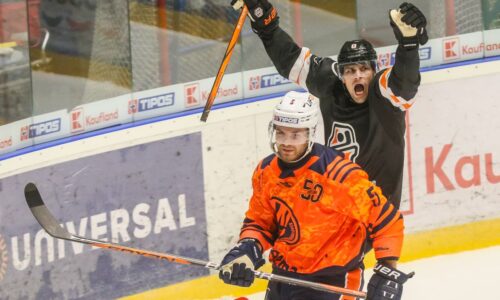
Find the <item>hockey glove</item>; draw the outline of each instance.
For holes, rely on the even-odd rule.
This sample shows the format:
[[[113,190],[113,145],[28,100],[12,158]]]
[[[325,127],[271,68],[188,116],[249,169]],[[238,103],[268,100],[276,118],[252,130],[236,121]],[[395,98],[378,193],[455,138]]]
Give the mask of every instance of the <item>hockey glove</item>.
[[[413,277],[414,273],[406,274],[398,270],[382,264],[377,263],[374,269],[374,273],[370,280],[368,284],[367,299],[370,300],[400,300],[402,296],[403,285],[409,278]]]
[[[243,1],[249,10],[248,14],[251,20],[252,30],[259,35],[262,39],[269,39],[274,31],[279,25],[279,17],[276,10],[268,0],[236,0],[232,0],[231,5],[236,9],[241,6],[238,4]]]
[[[229,252],[222,260],[219,274],[219,278],[223,280],[226,284],[239,285],[237,286],[248,287],[254,282],[254,270],[262,266],[265,262],[262,256],[262,252],[256,240],[252,239],[243,239],[232,249]]]
[[[413,4],[404,2],[400,6],[398,10],[394,9],[390,10],[389,15],[390,19],[390,23],[393,29],[395,35],[400,45],[409,50],[418,48],[418,45],[424,45],[428,40],[426,28],[426,19],[422,12],[415,6]]]

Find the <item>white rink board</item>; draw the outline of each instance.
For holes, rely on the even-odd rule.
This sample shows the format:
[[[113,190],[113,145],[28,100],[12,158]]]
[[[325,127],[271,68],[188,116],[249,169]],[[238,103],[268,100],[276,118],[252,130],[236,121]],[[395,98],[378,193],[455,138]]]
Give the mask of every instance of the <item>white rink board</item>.
[[[486,219],[500,217],[499,183],[490,183],[485,179],[484,155],[490,153],[493,160],[492,165],[493,173],[500,176],[500,143],[498,139],[500,120],[496,114],[500,111],[497,85],[500,80],[500,60],[491,62],[423,73],[423,81],[417,101],[410,113],[410,134],[413,198],[410,199],[409,178],[406,174],[404,191],[407,227],[414,232]],[[270,153],[267,134],[267,127],[273,106],[279,99],[271,99],[212,111],[206,124],[199,121],[199,114],[164,121],[118,131],[68,143],[0,161],[0,178],[82,157],[195,132],[202,132],[203,164],[210,261],[219,261],[227,249],[236,241],[251,192],[251,175],[258,161]],[[436,159],[444,145],[453,143],[453,147],[443,165],[443,170],[450,178],[456,189],[452,191],[445,191],[440,182],[436,181],[436,192],[428,193],[426,189],[425,148],[433,147]],[[461,189],[456,183],[454,172],[456,161],[461,157],[479,155],[481,185]],[[470,178],[468,169],[464,166],[463,177]]]
[[[498,85],[500,81],[500,73],[490,75],[426,84],[420,88],[416,103],[412,108],[410,114],[410,142],[413,183],[414,212],[406,217],[407,227],[418,231],[450,225],[461,224],[500,216],[500,117],[500,102]],[[487,166],[487,161],[491,161]]]

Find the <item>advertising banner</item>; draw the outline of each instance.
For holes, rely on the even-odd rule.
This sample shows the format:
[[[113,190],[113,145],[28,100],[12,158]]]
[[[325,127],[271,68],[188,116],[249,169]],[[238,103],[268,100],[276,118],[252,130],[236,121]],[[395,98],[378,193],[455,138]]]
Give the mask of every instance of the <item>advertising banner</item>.
[[[213,78],[204,79],[197,82],[193,82],[184,84],[184,109],[199,107],[204,107],[208,99],[215,77]],[[242,73],[225,74],[217,92],[214,104],[222,103],[242,99],[244,99],[242,85]]]
[[[162,115],[166,115],[181,111],[184,109],[181,102],[181,92],[180,85],[173,85],[134,93],[128,104],[128,114],[133,117],[134,120],[138,120],[145,119]]]
[[[44,232],[31,214],[26,204],[23,193],[24,186],[29,182],[36,183],[47,206],[67,230],[78,235],[117,243],[137,248],[208,260],[207,222],[205,208],[201,134],[195,133],[156,142],[104,153],[39,169],[0,180],[0,197],[2,204],[0,211],[0,299],[112,299],[207,275],[208,271],[203,268],[176,264],[140,256],[108,250],[94,249],[90,246],[54,239]]]
[[[485,30],[484,33],[484,45],[485,57],[496,56],[500,55],[500,27],[499,29]]]
[[[128,123],[132,121],[132,117],[128,113],[128,106],[130,98],[130,94],[120,96],[86,104],[76,107],[69,112],[69,122],[71,134],[79,134],[79,133],[91,131],[115,125]]]
[[[209,96],[215,78],[209,78],[196,81],[138,92],[133,94],[133,99],[129,101],[129,106],[128,110],[129,114],[133,115],[134,120],[138,120],[180,112],[192,109],[204,107]],[[242,81],[242,77],[241,73],[225,74],[217,92],[214,105],[241,99],[243,98]]]
[[[438,65],[442,63],[440,56],[435,53],[436,49],[441,49],[435,46],[440,45],[440,40],[434,39],[436,40],[430,40],[426,45],[419,47],[420,67],[428,67],[434,65]],[[379,69],[382,69],[390,67],[394,65],[395,61],[397,45],[391,45],[393,46],[382,47],[376,48],[377,53],[378,57],[378,65]]]
[[[442,57],[443,63],[447,63],[481,58],[484,57],[484,50],[483,32],[475,32],[456,36],[446,37],[442,39]]]
[[[424,230],[471,222],[500,216],[500,141],[497,136],[500,129],[498,91],[492,87],[500,83],[500,74],[496,74],[423,85],[419,90],[415,104],[410,111],[410,122],[407,130],[410,130],[410,138],[407,143],[411,150],[406,159],[410,165],[411,173],[408,189],[412,198],[413,210],[411,215],[406,218],[409,230]]]
[[[274,67],[270,67],[253,70],[243,72],[245,98],[248,98],[260,96],[267,95],[280,92],[288,91],[291,89],[296,89],[300,87],[286,78],[280,75]]]
[[[30,146],[33,144],[33,140],[26,140],[21,143],[20,138],[20,132],[21,124],[24,124],[30,120],[31,118],[24,120],[22,120],[4,125],[0,126],[0,154],[11,152],[20,148]]]
[[[24,119],[14,123],[16,133],[15,136],[15,141],[16,149],[22,148],[33,145],[65,137],[69,135],[69,129],[68,118],[66,110],[59,110],[50,113],[39,115]]]

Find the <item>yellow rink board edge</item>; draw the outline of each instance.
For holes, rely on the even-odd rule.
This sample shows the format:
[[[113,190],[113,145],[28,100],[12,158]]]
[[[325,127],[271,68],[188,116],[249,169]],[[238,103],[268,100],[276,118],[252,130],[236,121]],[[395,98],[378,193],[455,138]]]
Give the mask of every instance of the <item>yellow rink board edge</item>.
[[[406,235],[401,263],[438,255],[448,254],[500,245],[500,218],[491,220],[482,221],[411,234]],[[212,275],[180,283],[121,298],[123,300],[177,299],[194,300],[198,300],[219,299],[226,295],[230,295],[235,298],[264,291],[267,284],[266,280],[256,280],[252,287],[246,288],[236,287],[224,284],[216,275]],[[373,252],[370,252],[365,259],[366,268],[372,268],[375,261]],[[266,272],[270,272],[271,268],[270,264],[266,264],[261,270]]]

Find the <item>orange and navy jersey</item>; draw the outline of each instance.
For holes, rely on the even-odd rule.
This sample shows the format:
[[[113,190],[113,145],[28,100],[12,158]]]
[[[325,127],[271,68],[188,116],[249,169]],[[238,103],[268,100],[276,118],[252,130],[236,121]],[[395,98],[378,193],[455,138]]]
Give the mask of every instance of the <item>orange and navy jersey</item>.
[[[381,190],[370,181],[367,174],[356,164],[344,158],[343,153],[316,143],[310,154],[299,162],[294,164],[285,164],[273,154],[260,162],[253,175],[253,193],[240,234],[240,238],[254,238],[259,240],[265,251],[271,248],[270,259],[275,268],[294,273],[309,274],[331,270],[337,273],[343,273],[362,266],[362,262],[365,243],[368,238],[372,240],[377,259],[399,258],[402,246],[404,226],[402,216],[382,194]]]

